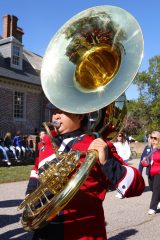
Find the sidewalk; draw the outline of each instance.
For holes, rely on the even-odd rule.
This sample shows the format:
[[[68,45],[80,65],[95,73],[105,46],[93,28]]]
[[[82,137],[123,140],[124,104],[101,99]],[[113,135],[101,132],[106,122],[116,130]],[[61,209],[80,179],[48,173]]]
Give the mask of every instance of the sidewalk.
[[[24,182],[8,183],[4,184],[0,184],[0,235],[0,240],[8,240],[12,239],[17,240],[29,240],[31,239],[31,235],[30,233],[26,233],[22,228],[20,221],[21,214],[22,213],[17,211],[17,208],[21,202],[24,198],[25,188],[26,190],[27,183],[25,180]]]
[[[106,198],[104,202],[105,216],[107,224],[107,231],[109,240],[129,240],[127,239],[136,240],[155,240],[159,239],[160,233],[160,229],[159,225],[160,221],[160,212],[154,216],[147,215],[147,213],[151,197],[151,193],[149,190],[147,180],[144,174],[146,184],[146,188],[144,193],[140,197],[136,197],[127,199],[117,199],[115,196],[116,192],[115,191],[107,193]],[[6,184],[0,184],[0,193],[1,191],[0,200],[0,240],[30,240],[32,233],[26,233],[22,228],[19,220],[20,220],[21,213],[17,211],[17,207],[24,198],[24,193],[26,188],[27,182],[23,182],[14,183]],[[136,168],[140,160],[137,159],[129,162],[129,164],[134,165]]]
[[[160,221],[160,212],[154,216],[150,216],[147,214],[151,198],[151,192],[149,189],[147,178],[145,174],[145,168],[143,176],[145,180],[146,186],[144,193],[140,196],[131,198],[119,199],[115,197],[115,191],[108,193],[104,202],[105,215],[107,222],[107,231],[108,239],[111,240],[155,240],[159,239],[160,235],[160,229],[159,225]],[[129,161],[129,165],[131,165],[137,168],[139,163],[139,159],[133,159],[135,160]]]

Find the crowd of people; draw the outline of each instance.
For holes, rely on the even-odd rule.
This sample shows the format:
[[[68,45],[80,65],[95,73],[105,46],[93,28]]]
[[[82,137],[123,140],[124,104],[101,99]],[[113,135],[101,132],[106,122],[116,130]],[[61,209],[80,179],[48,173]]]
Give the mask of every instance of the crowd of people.
[[[152,191],[152,195],[148,212],[149,215],[154,215],[160,208],[160,132],[156,131],[154,131],[150,134],[148,134],[145,130],[144,137],[143,141],[144,139],[145,146],[142,153],[139,164],[138,169],[141,174],[143,174],[143,170],[145,167],[145,172],[148,178],[148,182],[150,190]],[[116,146],[117,153],[121,156],[123,160],[127,162],[130,158],[131,154],[131,151],[129,143],[130,143],[125,136],[123,132],[122,132],[118,134],[117,139],[114,144],[115,148]],[[116,197],[121,198],[122,198],[121,194],[117,192]]]
[[[145,146],[141,155],[140,162],[138,168],[139,172],[143,175],[143,171],[144,167],[146,176],[147,174],[149,187],[152,192],[152,195],[148,212],[149,215],[154,215],[160,208],[160,132],[156,131],[154,131],[150,134],[148,134],[145,130],[144,137],[143,141],[144,139]],[[131,153],[130,145],[130,141],[128,141],[123,132],[120,132],[117,137],[116,142],[115,140],[114,145],[116,148],[118,154],[126,163],[130,159]],[[120,194],[122,193],[117,192],[116,197],[120,198],[120,199],[124,197]]]
[[[0,140],[0,164],[10,166],[16,163],[24,163],[22,162],[27,161],[32,157],[34,157],[34,153],[33,144],[32,140],[29,140],[27,135],[23,135],[20,131],[17,131],[16,135],[12,137],[12,136],[11,132],[7,132],[4,137],[1,137]]]

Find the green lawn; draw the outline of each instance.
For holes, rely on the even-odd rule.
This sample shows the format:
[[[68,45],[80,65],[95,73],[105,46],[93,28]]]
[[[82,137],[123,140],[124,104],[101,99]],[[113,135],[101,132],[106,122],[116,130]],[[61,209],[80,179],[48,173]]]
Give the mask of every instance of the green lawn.
[[[20,181],[29,180],[30,173],[33,166],[34,165],[26,165],[22,166],[18,166],[4,167],[0,167],[0,184],[3,183],[15,182]],[[140,158],[140,156],[138,153],[136,158]]]
[[[4,167],[0,167],[0,183],[6,183],[19,181],[28,180],[30,175],[30,172],[33,166],[34,165],[26,165],[22,166],[18,166]]]

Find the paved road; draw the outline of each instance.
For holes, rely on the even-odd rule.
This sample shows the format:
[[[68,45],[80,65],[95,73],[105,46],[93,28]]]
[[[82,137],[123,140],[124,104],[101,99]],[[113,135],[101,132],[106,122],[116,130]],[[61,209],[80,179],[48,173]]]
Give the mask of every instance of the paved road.
[[[115,196],[115,191],[108,193],[104,202],[105,215],[107,224],[107,231],[109,240],[124,240],[128,239],[135,240],[155,240],[159,239],[160,235],[160,213],[158,213],[154,216],[148,216],[147,213],[151,197],[151,193],[149,190],[147,182],[145,175],[144,176],[146,183],[146,188],[144,193],[140,197],[136,197],[128,199],[117,199]],[[24,196],[24,192],[26,188],[27,182],[17,182],[19,183],[1,184],[0,185],[0,240],[10,240],[14,239],[19,240],[31,240],[31,233],[24,232],[19,221],[21,213],[17,211],[17,207],[20,203]],[[138,160],[132,160],[131,164],[132,163],[136,167],[138,163]]]

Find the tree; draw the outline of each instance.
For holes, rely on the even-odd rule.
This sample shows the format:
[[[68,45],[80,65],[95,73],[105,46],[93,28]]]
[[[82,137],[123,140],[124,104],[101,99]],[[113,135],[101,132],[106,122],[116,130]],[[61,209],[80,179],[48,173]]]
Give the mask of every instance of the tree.
[[[144,130],[148,130],[150,132],[154,130],[159,130],[160,132],[160,56],[155,56],[149,60],[149,66],[148,71],[143,71],[140,73],[138,73],[133,83],[137,85],[139,92],[139,97],[136,101],[132,101],[128,104],[129,112],[129,117],[136,119],[136,121],[140,123],[141,127],[136,130],[142,133]]]
[[[144,101],[136,101],[132,100],[128,102],[127,107],[128,108],[127,119],[126,124],[124,130],[125,131],[127,135],[137,135],[141,132],[142,126],[146,125],[146,121],[145,118],[141,118],[142,112],[144,108],[144,105],[142,108],[143,102]]]

